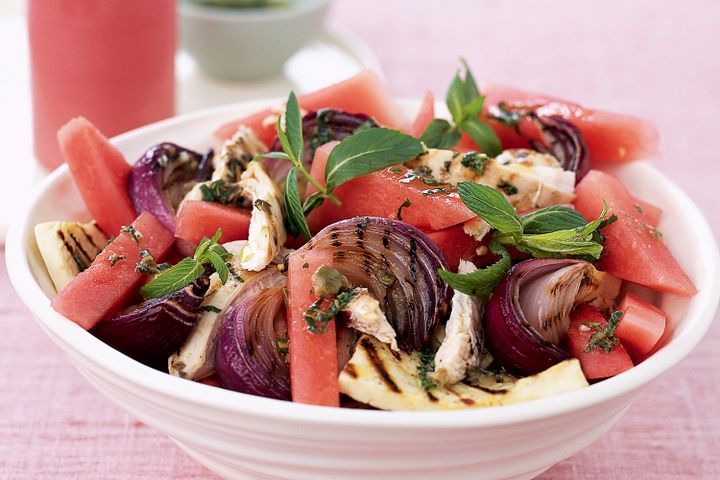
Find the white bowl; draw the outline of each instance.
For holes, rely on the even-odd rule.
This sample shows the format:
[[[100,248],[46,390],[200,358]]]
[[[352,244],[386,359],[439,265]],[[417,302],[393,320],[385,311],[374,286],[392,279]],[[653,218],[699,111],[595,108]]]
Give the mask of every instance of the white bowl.
[[[663,294],[658,300],[671,321],[667,343],[645,362],[618,376],[582,390],[524,404],[473,410],[438,412],[391,412],[315,407],[242,394],[191,382],[152,370],[109,347],[49,307],[52,287],[34,242],[33,227],[38,222],[88,217],[65,165],[54,172],[41,185],[9,233],[6,254],[12,284],[47,334],[62,347],[81,373],[102,393],[141,421],[168,434],[178,445],[202,464],[226,478],[342,479],[431,479],[530,478],[588,446],[614,425],[627,409],[639,390],[682,360],[703,337],[713,317],[720,293],[720,257],[708,224],[694,203],[672,182],[646,162],[636,162],[615,171],[636,195],[660,206],[665,210],[660,228],[671,250],[701,291],[691,300]],[[201,150],[213,143],[212,131],[221,124],[274,102],[261,100],[212,109],[163,121],[114,138],[113,143],[133,161],[150,145],[163,141],[171,141]],[[419,103],[406,101],[400,105],[412,115]]]
[[[180,39],[181,45],[195,60],[200,68],[207,73],[228,79],[256,79],[278,73],[288,58],[321,33],[329,4],[329,0],[291,0],[280,6],[260,8],[237,8],[210,6],[189,0],[182,0],[178,2]]]

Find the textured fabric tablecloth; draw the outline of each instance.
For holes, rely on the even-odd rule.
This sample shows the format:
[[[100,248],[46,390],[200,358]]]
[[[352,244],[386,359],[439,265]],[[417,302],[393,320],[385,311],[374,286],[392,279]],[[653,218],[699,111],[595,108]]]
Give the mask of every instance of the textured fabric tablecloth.
[[[706,212],[716,235],[720,237],[720,150],[717,136],[717,112],[720,107],[720,1],[610,1],[598,2],[554,1],[427,1],[337,0],[331,16],[364,38],[379,55],[391,90],[398,96],[419,96],[430,87],[441,99],[461,55],[473,66],[477,77],[570,98],[585,104],[654,118],[661,132],[664,158],[656,165],[675,179]],[[185,455],[164,436],[134,420],[95,391],[37,327],[10,287],[4,265],[0,276],[0,478],[25,479],[208,479],[214,476]],[[720,478],[720,378],[720,322],[716,320],[707,337],[683,364],[645,390],[616,427],[593,446],[547,471],[543,479],[643,478],[648,479]]]

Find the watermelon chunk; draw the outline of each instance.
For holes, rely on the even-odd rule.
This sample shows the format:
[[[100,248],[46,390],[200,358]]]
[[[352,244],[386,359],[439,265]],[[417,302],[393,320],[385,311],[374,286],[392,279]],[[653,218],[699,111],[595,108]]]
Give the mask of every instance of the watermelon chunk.
[[[177,216],[176,236],[197,246],[204,237],[211,238],[216,232],[218,228],[222,228],[222,242],[228,242],[236,240],[247,240],[251,214],[247,211],[217,203],[199,200],[188,200],[183,202]]]
[[[401,212],[402,220],[424,231],[432,231],[439,230],[463,223],[475,216],[463,203],[454,189],[431,193],[434,187],[429,186],[419,180],[406,181],[408,169],[402,166],[395,166],[356,178],[343,184],[334,190],[334,194],[343,204],[339,206],[326,201],[308,216],[308,223],[313,234],[331,223],[357,216],[373,216],[397,219],[399,207],[408,200],[411,204],[403,208]],[[324,184],[325,168],[329,154],[338,142],[329,142],[316,150],[310,173],[319,183]],[[307,196],[314,192],[314,188],[308,188]]]
[[[289,297],[288,322],[291,391],[294,402],[328,406],[339,406],[338,367],[335,320],[330,320],[324,333],[313,333],[308,330],[304,314],[317,299],[311,279],[313,273],[323,265],[333,265],[332,251],[327,250],[298,250],[288,257],[288,293]]]
[[[119,231],[123,225],[129,225],[137,215],[127,193],[127,180],[131,168],[122,155],[93,124],[84,118],[79,117],[71,120],[58,131],[58,139],[63,156],[68,165],[75,183],[91,215],[105,234],[109,236]]]
[[[113,316],[123,309],[136,294],[139,286],[147,275],[135,270],[136,263],[141,259],[140,250],[147,250],[159,261],[168,253],[174,243],[174,236],[151,214],[145,211],[131,224],[137,234],[134,239],[129,232],[120,232],[114,240],[95,258],[90,267],[76,276],[51,302],[52,307],[58,312],[88,330],[95,326],[99,321]]]
[[[432,91],[427,91],[420,106],[419,110],[415,119],[406,133],[416,138],[419,138],[435,117],[434,106],[434,97]]]
[[[426,232],[426,234],[439,248],[448,264],[450,271],[456,272],[461,259],[471,261],[476,255],[476,249],[481,245],[475,238],[465,233],[462,224],[435,231]]]
[[[327,108],[343,110],[350,113],[363,113],[372,117],[381,125],[397,129],[403,129],[406,125],[406,120],[401,113],[394,105],[390,94],[382,80],[373,71],[365,70],[352,77],[314,92],[298,96],[298,101],[301,108],[309,111]],[[231,122],[220,127],[215,133],[217,137],[224,140],[232,136],[240,125],[245,125],[252,129],[267,145],[271,144],[276,136],[275,121],[266,122],[267,117],[273,114],[273,110],[269,108],[244,118]]]
[[[622,163],[642,159],[659,157],[659,135],[653,122],[637,117],[586,108],[576,103],[549,96],[537,94],[499,85],[488,85],[481,91],[486,97],[485,105],[486,110],[503,102],[509,105],[532,107],[539,107],[538,113],[544,115],[559,115],[569,120],[579,128],[588,147],[593,161],[597,164]],[[486,118],[500,138],[504,148],[525,148],[529,146],[528,141],[517,133],[515,129],[494,120]],[[526,121],[521,124],[521,130],[537,139],[537,130]],[[472,142],[465,135],[462,144],[466,147],[472,146]]]
[[[586,351],[591,335],[596,331],[592,325],[597,324],[601,329],[608,321],[595,309],[588,304],[581,304],[572,312],[570,324],[568,331],[568,348],[570,355],[579,360],[584,374],[590,380],[608,378],[628,370],[634,366],[630,357],[621,343],[616,344],[614,348],[608,352],[601,349],[595,348],[586,353]]]
[[[602,200],[607,201],[608,215],[615,214],[618,220],[602,230],[606,238],[602,257],[599,262],[599,268],[620,278],[660,291],[685,296],[692,296],[697,292],[696,288],[663,242],[660,233],[645,222],[643,216],[635,206],[636,202],[618,178],[600,171],[592,170],[576,185],[575,207],[579,213],[589,220],[596,219],[602,210]]]

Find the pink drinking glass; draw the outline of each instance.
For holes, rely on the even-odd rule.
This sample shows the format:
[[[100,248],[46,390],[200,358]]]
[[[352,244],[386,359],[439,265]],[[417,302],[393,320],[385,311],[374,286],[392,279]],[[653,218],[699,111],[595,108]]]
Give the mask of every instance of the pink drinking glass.
[[[73,116],[85,116],[109,137],[138,126],[172,116],[174,112],[175,85],[174,80],[174,57],[176,46],[176,0],[30,0],[28,14],[32,77],[34,142],[35,156],[44,167],[51,169],[63,163],[56,139],[56,131]]]

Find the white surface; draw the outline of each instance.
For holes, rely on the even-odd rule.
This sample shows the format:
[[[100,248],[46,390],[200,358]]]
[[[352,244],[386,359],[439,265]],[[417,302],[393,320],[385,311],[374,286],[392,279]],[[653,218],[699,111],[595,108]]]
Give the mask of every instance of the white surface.
[[[50,308],[47,292],[53,291],[32,239],[32,228],[37,222],[87,215],[64,166],[44,180],[8,236],[7,255],[10,278],[20,296],[49,336],[65,350],[82,374],[105,395],[145,423],[168,434],[195,459],[227,478],[284,478],[320,480],[333,478],[422,479],[530,478],[595,441],[619,419],[641,388],[679,362],[702,338],[711,322],[720,294],[720,257],[708,257],[704,246],[713,240],[708,224],[696,206],[671,181],[645,162],[633,163],[615,171],[634,192],[664,209],[663,223],[675,228],[665,228],[665,240],[700,291],[692,300],[663,295],[661,301],[673,326],[668,343],[645,362],[618,376],[582,390],[524,404],[475,410],[436,412],[387,412],[316,407],[240,394],[177,378],[148,368],[114,350]],[[150,145],[162,141],[174,141],[199,149],[213,143],[212,132],[218,125],[264,106],[260,101],[208,110],[162,122],[116,137],[112,142],[130,158],[135,158]],[[403,103],[411,115],[419,103]]]
[[[253,99],[286,96],[292,88],[300,93],[311,91],[346,78],[365,68],[369,68],[382,75],[378,60],[363,42],[345,30],[330,24],[318,37],[288,60],[282,76],[250,82],[236,82],[211,77],[199,71],[190,57],[183,52],[178,53],[176,78],[178,83],[177,111],[183,113],[213,106]],[[8,225],[16,214],[18,201],[27,197],[27,192],[47,173],[35,164],[32,149],[31,93],[27,31],[24,19],[16,16],[1,17],[5,11],[0,10],[0,104],[2,111],[0,118],[0,143],[3,149],[2,153],[4,174],[12,175],[12,181],[5,181],[0,192],[0,244],[4,241]]]

